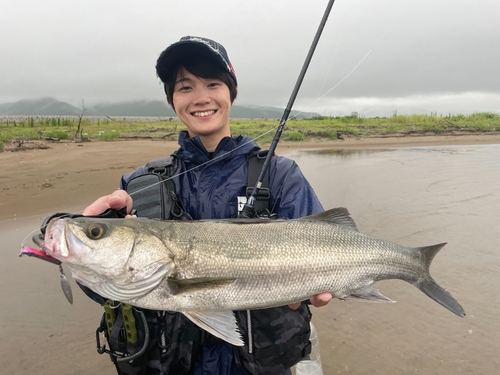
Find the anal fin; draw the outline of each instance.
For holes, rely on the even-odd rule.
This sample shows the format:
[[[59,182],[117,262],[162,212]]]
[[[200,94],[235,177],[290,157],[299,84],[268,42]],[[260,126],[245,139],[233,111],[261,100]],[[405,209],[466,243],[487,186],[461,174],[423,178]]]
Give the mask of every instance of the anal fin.
[[[232,311],[211,312],[184,312],[183,314],[195,324],[215,336],[235,346],[243,346],[244,344],[243,340],[237,326],[236,319]]]
[[[375,284],[372,284],[372,285],[359,289],[352,293],[351,293],[350,297],[358,298],[361,299],[374,302],[388,302],[392,303],[396,302],[392,300],[381,294]]]

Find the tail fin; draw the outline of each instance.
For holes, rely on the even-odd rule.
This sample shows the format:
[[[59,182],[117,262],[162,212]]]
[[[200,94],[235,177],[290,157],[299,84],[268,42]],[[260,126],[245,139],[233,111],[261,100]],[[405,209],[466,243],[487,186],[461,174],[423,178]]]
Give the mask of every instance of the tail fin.
[[[414,283],[415,286],[428,296],[452,312],[461,317],[466,315],[465,311],[455,298],[451,296],[452,295],[435,282],[430,275],[429,271],[430,265],[434,257],[437,253],[446,243],[442,243],[440,244],[434,245],[417,249],[424,259],[426,270],[426,275],[424,279]]]

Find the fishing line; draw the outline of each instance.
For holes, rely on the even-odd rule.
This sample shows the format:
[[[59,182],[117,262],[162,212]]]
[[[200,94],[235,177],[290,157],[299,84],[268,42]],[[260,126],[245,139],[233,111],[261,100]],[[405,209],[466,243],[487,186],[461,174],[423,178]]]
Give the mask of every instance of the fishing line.
[[[372,46],[368,51],[354,67],[339,81],[331,88],[322,95],[318,97],[315,101],[314,101],[309,105],[313,105],[326,96],[348,78],[368,57],[389,31],[391,29],[392,29],[396,22],[396,19],[395,19]],[[300,114],[304,113],[306,111],[299,111],[294,115],[290,118],[296,118]],[[329,70],[333,64],[334,58],[332,58]],[[324,83],[326,80],[326,78],[329,72],[326,73]],[[323,89],[323,84],[322,87]],[[320,91],[321,92],[322,88]]]
[[[329,67],[326,73],[324,78],[320,89],[318,94],[318,98],[319,98],[327,81],[329,74],[332,69],[333,64],[335,60],[335,57],[332,57],[330,61]],[[342,38],[344,33],[343,31],[340,37],[341,38]]]
[[[172,176],[162,181],[150,185],[136,191],[129,195],[132,197],[137,194],[171,179],[181,176],[211,163],[230,154],[252,142],[257,140],[285,125],[290,120],[297,117],[300,114],[304,113],[304,111],[300,111],[289,118],[284,119],[281,123],[273,127],[259,135],[251,139],[247,142],[245,142],[231,150],[215,157],[203,163],[185,171]],[[395,24],[395,19],[392,23],[363,57],[354,67],[351,71],[336,84],[326,92],[315,100],[312,104],[316,103],[327,95],[337,87],[349,77],[366,59],[388,32]],[[36,229],[27,234],[27,235],[22,241],[21,247],[23,247],[29,237],[38,231],[40,229]],[[325,77],[325,81],[333,63],[333,58],[329,70]],[[84,210],[75,212],[78,214],[82,213]],[[59,217],[61,218],[67,217],[63,215]],[[288,174],[288,171],[285,178],[285,181]],[[332,2],[329,6],[334,4]],[[275,207],[272,208],[273,212]],[[281,192],[281,188],[278,197]]]
[[[258,177],[257,182],[241,213],[241,217],[253,217],[255,213],[254,204],[258,190],[260,189],[264,176],[267,171],[271,158],[273,155],[280,137],[288,118],[302,82],[314,52],[335,0],[329,0],[328,4],[309,51],[293,90],[286,108],[279,124],[276,128],[276,132],[268,153]],[[221,155],[197,166],[189,170],[182,172],[170,178],[177,177],[201,167],[213,161],[223,157],[236,150],[236,149]],[[148,186],[135,192],[138,193],[166,181],[162,181]],[[274,129],[271,129],[254,139],[258,139]],[[34,230],[23,239],[23,244],[31,233],[37,232]],[[246,144],[252,142],[253,140],[239,146],[238,148],[242,147]]]
[[[250,218],[255,217],[255,208],[254,204],[258,193],[262,186],[265,174],[267,173],[269,166],[289,115],[290,115],[292,108],[312,58],[332,8],[335,0],[329,0],[329,1],[312,42],[310,48],[289,99],[281,120],[269,149],[269,151],[265,159],[252,192],[240,213],[239,217],[244,218]]]
[[[158,185],[164,183],[164,182],[191,172],[197,169],[207,165],[213,162],[230,154],[264,136],[276,129],[280,125],[277,125],[261,134],[237,146],[233,149],[217,156],[201,164],[187,170],[179,173],[155,183],[149,185],[134,192],[129,194],[133,199],[133,196]],[[27,234],[21,243],[21,249],[26,246],[24,245],[30,237],[34,234],[39,231],[40,227]],[[59,216],[58,218],[65,218],[71,215],[76,214],[81,214],[85,210],[81,210],[73,213],[67,213],[69,214]]]

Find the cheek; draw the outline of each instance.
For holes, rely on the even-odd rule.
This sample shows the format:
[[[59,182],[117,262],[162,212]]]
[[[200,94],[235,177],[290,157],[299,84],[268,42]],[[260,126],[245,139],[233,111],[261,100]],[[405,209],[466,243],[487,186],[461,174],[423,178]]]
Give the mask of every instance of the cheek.
[[[186,95],[174,95],[172,102],[170,103],[176,112],[180,112],[187,107],[188,103],[188,98],[187,100]]]

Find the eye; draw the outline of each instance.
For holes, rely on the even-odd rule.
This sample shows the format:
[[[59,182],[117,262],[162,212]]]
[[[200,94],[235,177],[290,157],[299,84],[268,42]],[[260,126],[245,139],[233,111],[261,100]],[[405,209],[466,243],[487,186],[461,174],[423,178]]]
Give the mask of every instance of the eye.
[[[99,224],[93,224],[89,226],[87,230],[87,236],[91,239],[96,240],[101,238],[105,233],[105,228],[103,225]]]
[[[174,91],[179,92],[187,92],[191,90],[192,90],[192,85],[189,84],[191,83],[184,81],[180,82],[175,85]]]

